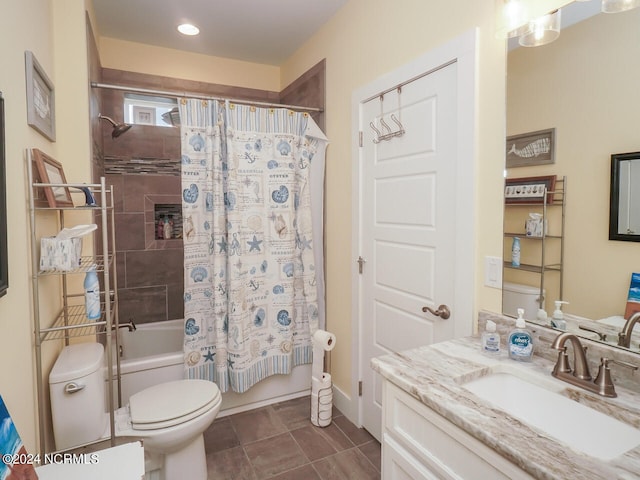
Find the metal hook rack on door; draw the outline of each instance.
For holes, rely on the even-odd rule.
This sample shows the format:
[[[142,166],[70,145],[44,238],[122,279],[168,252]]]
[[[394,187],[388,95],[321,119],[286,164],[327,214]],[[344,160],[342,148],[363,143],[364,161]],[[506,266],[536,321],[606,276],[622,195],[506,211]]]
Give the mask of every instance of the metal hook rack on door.
[[[377,128],[373,122],[370,122],[370,126],[376,135],[373,141],[376,145],[382,141],[389,140],[396,137],[400,137],[405,134],[405,130],[400,120],[392,113],[389,118],[396,124],[397,130],[393,131],[389,125],[384,119],[382,113],[379,121],[382,131]],[[400,106],[400,99],[401,87],[397,87],[398,97],[398,115],[401,111]],[[382,104],[384,97],[384,93],[379,96],[381,104],[381,111],[382,109]]]

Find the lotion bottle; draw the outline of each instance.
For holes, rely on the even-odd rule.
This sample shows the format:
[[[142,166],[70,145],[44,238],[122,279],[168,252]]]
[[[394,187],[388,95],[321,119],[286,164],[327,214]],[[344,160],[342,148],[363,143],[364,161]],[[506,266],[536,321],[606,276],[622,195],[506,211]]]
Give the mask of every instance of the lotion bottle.
[[[96,271],[96,265],[92,265],[86,273],[83,286],[85,291],[85,307],[87,320],[98,320],[101,316],[100,293],[99,280]]]
[[[512,261],[511,263],[513,267],[520,267],[520,256],[521,250],[520,239],[519,237],[515,237],[513,238],[512,247]]]
[[[500,352],[500,335],[496,331],[496,325],[494,321],[488,320],[486,324],[486,329],[482,336],[482,352],[493,355],[498,355]]]
[[[509,357],[514,360],[527,362],[531,361],[533,353],[533,341],[531,333],[526,329],[526,325],[524,317],[524,309],[521,308],[517,309],[518,317],[516,321],[516,328],[511,331],[509,335],[507,344]]]

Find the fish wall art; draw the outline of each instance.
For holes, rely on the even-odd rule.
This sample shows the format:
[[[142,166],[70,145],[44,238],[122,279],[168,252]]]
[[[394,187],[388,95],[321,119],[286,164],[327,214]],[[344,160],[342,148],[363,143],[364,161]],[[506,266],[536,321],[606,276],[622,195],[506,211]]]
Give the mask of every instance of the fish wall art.
[[[555,163],[555,158],[554,154],[555,146],[555,128],[510,136],[506,139],[506,168],[536,165],[551,164]]]

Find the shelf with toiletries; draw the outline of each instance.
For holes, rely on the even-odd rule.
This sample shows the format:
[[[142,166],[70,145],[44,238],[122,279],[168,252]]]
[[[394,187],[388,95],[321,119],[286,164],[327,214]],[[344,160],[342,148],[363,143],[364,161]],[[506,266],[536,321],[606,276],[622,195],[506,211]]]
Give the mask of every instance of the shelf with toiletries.
[[[68,339],[72,337],[78,337],[94,335],[103,333],[107,331],[107,318],[105,313],[107,309],[105,303],[101,301],[101,315],[99,320],[88,320],[84,303],[84,294],[67,295],[68,303],[59,310],[52,324],[48,327],[40,328],[40,335],[41,341]],[[115,308],[113,291],[110,295],[110,307],[111,325],[115,325]],[[74,304],[74,300],[79,300],[79,304]]]
[[[101,177],[98,183],[67,183],[61,163],[36,149],[29,149],[27,153],[27,172],[29,189],[29,208],[34,336],[34,344],[37,374],[39,430],[39,452],[43,454],[56,450],[45,433],[50,429],[46,424],[50,409],[47,399],[47,364],[51,349],[55,350],[64,345],[69,345],[72,338],[84,337],[104,345],[106,351],[118,351],[118,337],[112,334],[118,327],[118,305],[115,245],[115,216],[113,187],[106,184],[105,177]],[[118,355],[105,355],[106,378],[109,389],[109,417],[110,431],[115,432],[115,412],[120,402],[120,360]],[[44,343],[53,345],[43,353]],[[115,445],[115,435],[111,435],[111,443]]]
[[[531,177],[524,179],[509,179],[506,185],[525,185],[551,181],[549,189],[545,187],[543,193],[536,198],[526,199],[509,197],[505,193],[503,272],[503,279],[508,282],[529,285],[545,293],[550,300],[562,299],[563,292],[564,250],[564,234],[567,179],[563,177]],[[539,308],[545,308],[545,296],[541,294],[539,298]]]

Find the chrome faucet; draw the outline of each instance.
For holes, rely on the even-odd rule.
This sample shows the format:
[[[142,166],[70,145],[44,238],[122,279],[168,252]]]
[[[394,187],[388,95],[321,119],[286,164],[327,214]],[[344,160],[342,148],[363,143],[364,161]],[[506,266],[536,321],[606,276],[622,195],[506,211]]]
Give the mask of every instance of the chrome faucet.
[[[631,338],[634,327],[636,323],[640,321],[640,311],[633,313],[626,321],[622,331],[618,335],[618,345],[623,347],[630,348]]]
[[[559,351],[558,358],[551,375],[559,379],[606,397],[617,397],[612,379],[609,366],[610,363],[617,364],[637,371],[637,366],[629,363],[607,358],[601,358],[598,374],[595,380],[592,381],[586,356],[586,347],[583,347],[578,337],[573,334],[565,332],[557,336],[550,346]],[[565,344],[568,339],[572,343],[574,354],[574,369],[572,370],[569,361]]]

